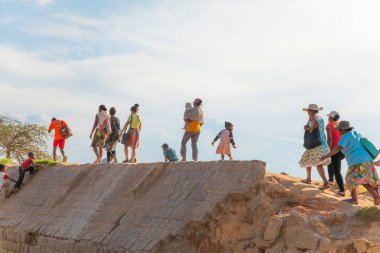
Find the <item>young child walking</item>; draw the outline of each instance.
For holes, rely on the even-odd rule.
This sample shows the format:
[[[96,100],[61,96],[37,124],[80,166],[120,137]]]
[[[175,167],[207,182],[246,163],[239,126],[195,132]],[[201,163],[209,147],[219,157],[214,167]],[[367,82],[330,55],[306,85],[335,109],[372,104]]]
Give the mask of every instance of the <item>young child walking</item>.
[[[20,187],[23,182],[24,177],[26,172],[29,171],[30,174],[33,174],[35,169],[36,163],[35,165],[34,160],[35,158],[34,153],[30,152],[29,154],[28,152],[28,158],[20,165],[19,170],[19,177],[16,183],[15,188],[20,188]]]
[[[226,154],[227,156],[228,154],[229,160],[233,160],[231,153],[231,145],[232,143],[232,147],[236,149],[236,147],[232,132],[233,130],[233,124],[230,122],[225,122],[225,129],[223,130],[217,135],[212,143],[212,146],[214,146],[215,142],[219,140],[220,138],[220,142],[217,148],[216,153],[221,155],[221,160],[224,160]]]

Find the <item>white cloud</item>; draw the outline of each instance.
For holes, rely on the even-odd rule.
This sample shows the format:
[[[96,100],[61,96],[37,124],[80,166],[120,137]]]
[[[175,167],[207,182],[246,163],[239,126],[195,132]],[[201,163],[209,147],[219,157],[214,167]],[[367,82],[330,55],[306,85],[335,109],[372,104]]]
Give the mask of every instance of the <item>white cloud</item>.
[[[50,4],[54,2],[54,0],[36,0],[37,4],[41,6],[44,6]]]
[[[19,29],[30,36],[35,36],[44,45],[35,50],[0,45],[0,56],[6,60],[0,62],[0,79],[2,91],[10,95],[0,101],[1,108],[11,105],[15,114],[22,115],[34,113],[65,118],[73,125],[76,135],[69,146],[75,159],[88,162],[92,156],[88,137],[96,107],[102,103],[110,106],[115,105],[121,118],[125,120],[130,106],[135,102],[140,102],[144,124],[142,148],[139,152],[143,160],[160,160],[159,142],[171,141],[177,149],[181,136],[181,119],[184,103],[198,96],[204,98],[208,121],[201,139],[202,159],[216,158],[209,146],[210,139],[223,127],[223,121],[228,119],[234,122],[236,127],[236,137],[239,142],[236,158],[252,159],[259,158],[267,160],[271,166],[284,170],[295,168],[302,151],[302,128],[307,116],[301,111],[302,107],[314,102],[323,105],[327,110],[335,109],[380,144],[380,138],[375,133],[376,125],[380,123],[375,108],[380,106],[378,98],[380,77],[378,73],[380,51],[377,46],[380,42],[379,33],[370,32],[378,30],[380,21],[376,11],[377,2],[371,1],[358,5],[356,1],[281,1],[269,0],[264,2],[194,1],[188,3],[169,1],[158,4],[138,5],[126,11],[114,10],[95,18],[63,13],[49,15],[45,20],[25,23]]]

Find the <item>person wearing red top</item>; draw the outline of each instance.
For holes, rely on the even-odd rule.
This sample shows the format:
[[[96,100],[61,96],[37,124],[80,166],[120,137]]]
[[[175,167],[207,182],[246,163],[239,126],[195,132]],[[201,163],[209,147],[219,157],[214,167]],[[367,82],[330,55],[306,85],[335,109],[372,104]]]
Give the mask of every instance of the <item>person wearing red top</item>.
[[[335,155],[331,157],[331,163],[329,166],[328,164],[329,183],[333,185],[334,179],[334,174],[337,183],[339,187],[338,195],[345,196],[345,191],[343,178],[341,172],[341,162],[345,157],[341,151]],[[329,123],[327,124],[326,128],[328,140],[328,144],[331,150],[337,146],[341,138],[340,132],[335,128],[338,126],[340,117],[339,113],[335,111],[331,111],[328,115],[327,114]]]
[[[48,130],[49,134],[53,129],[55,133],[55,135],[53,145],[53,158],[55,162],[57,160],[57,156],[56,151],[58,146],[59,148],[61,153],[63,157],[63,162],[67,162],[67,157],[65,154],[64,147],[65,149],[65,138],[63,138],[61,134],[61,130],[63,127],[67,127],[68,125],[65,121],[54,118],[52,118],[51,123]]]
[[[31,175],[32,174],[34,173],[35,167],[33,166],[36,166],[34,162],[34,153],[30,152],[28,155],[28,158],[20,165],[19,170],[19,177],[16,183],[15,188],[20,188],[20,187],[23,182],[23,181],[26,171],[29,171]]]
[[[16,183],[17,181],[8,175],[5,171],[5,166],[4,164],[0,164],[0,189],[5,189],[3,188],[7,189],[9,187],[9,183],[7,183],[7,181],[8,179]]]

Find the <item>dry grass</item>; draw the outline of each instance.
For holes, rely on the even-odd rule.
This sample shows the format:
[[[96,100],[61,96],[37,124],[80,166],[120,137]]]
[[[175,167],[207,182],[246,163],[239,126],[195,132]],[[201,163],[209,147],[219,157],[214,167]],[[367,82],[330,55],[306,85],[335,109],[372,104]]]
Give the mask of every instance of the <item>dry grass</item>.
[[[357,217],[363,221],[367,223],[370,223],[376,221],[380,221],[380,210],[378,207],[374,206],[370,207],[365,207],[360,209],[356,214]]]

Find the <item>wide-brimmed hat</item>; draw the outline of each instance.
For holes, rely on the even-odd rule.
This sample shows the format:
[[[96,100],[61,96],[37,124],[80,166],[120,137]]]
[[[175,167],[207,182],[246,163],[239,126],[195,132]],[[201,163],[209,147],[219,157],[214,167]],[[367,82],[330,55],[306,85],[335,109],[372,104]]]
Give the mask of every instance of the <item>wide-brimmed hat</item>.
[[[309,104],[308,108],[303,108],[303,111],[313,110],[314,111],[318,111],[323,110],[323,107],[320,107],[316,104]]]
[[[328,116],[332,118],[336,118],[334,117],[339,116],[339,113],[336,111],[331,111],[330,113],[325,116]]]
[[[346,121],[341,121],[337,127],[336,129],[339,130],[344,130],[353,129],[353,128],[350,124],[350,122]]]

